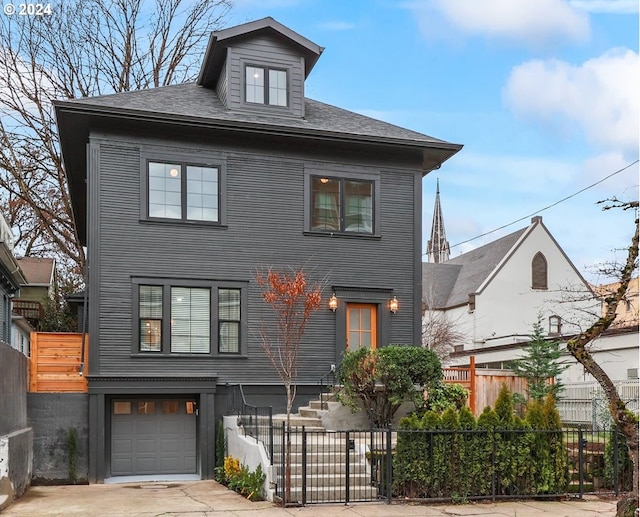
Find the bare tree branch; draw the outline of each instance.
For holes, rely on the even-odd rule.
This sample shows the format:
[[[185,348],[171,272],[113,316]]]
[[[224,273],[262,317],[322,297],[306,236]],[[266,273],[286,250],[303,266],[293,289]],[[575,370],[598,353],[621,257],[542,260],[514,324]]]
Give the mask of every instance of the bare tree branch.
[[[595,360],[587,348],[588,344],[598,337],[612,325],[616,318],[618,305],[625,297],[638,266],[639,222],[637,213],[638,201],[626,202],[615,200],[603,209],[620,208],[625,210],[636,209],[635,230],[628,251],[626,261],[619,269],[619,283],[617,289],[605,297],[603,314],[590,328],[573,339],[567,342],[567,349],[598,382],[605,392],[608,402],[610,413],[615,424],[625,438],[634,466],[633,473],[633,491],[620,501],[618,505],[618,515],[625,515],[630,507],[638,505],[638,493],[639,489],[638,468],[640,466],[638,452],[639,439],[638,434],[639,428],[637,416],[627,409],[609,376]]]
[[[232,0],[69,0],[52,4],[52,16],[0,17],[0,200],[6,211],[5,215],[17,234],[16,249],[23,253],[56,256],[59,263],[73,265],[73,271],[83,271],[86,258],[80,239],[76,233],[69,193],[61,155],[52,100],[71,99],[154,87],[194,80],[210,32],[219,29],[232,6]]]

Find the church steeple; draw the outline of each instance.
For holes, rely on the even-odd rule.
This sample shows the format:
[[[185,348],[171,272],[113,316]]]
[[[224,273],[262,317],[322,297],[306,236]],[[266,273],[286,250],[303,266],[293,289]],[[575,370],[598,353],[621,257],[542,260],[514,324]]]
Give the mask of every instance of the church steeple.
[[[437,181],[437,187],[431,233],[431,237],[427,244],[427,254],[428,262],[439,263],[449,260],[450,254],[450,247],[446,237],[440,201],[439,182],[439,178]]]

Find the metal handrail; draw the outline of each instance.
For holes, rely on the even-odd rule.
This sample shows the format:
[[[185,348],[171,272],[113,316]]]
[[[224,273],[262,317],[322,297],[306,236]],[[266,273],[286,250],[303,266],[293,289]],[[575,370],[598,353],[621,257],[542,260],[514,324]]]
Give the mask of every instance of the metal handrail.
[[[241,384],[229,386],[227,401],[227,413],[232,414],[236,414],[238,418],[238,425],[243,428],[245,434],[254,438],[256,442],[260,441],[265,445],[266,451],[271,461],[273,457],[273,411],[271,406],[256,406],[248,404]]]
[[[318,381],[320,388],[320,394],[324,393],[329,392],[331,387],[335,386],[336,376],[336,365],[331,365],[331,369],[322,376]],[[327,383],[325,389],[325,382],[329,380],[329,377],[331,377],[331,384]]]

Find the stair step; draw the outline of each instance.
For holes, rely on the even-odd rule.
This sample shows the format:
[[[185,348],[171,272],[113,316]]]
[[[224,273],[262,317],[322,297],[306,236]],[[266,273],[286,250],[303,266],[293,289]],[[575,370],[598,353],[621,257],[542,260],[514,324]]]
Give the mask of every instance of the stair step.
[[[330,463],[319,463],[313,462],[311,464],[308,460],[306,471],[308,476],[329,475],[337,475],[344,476],[346,471],[346,462]],[[349,471],[350,475],[360,475],[367,474],[368,470],[367,465],[360,463],[351,462],[349,466]],[[296,461],[290,465],[291,473],[293,475],[301,475],[303,471],[302,464]],[[281,457],[277,463],[275,460],[273,465],[278,473],[283,470]]]
[[[346,489],[344,487],[316,487],[311,490],[308,487],[306,503],[315,503],[344,502],[346,497]],[[350,502],[366,501],[370,501],[376,497],[377,493],[377,488],[373,486],[354,487],[349,488],[349,498]],[[289,500],[293,502],[296,501],[302,503],[302,488],[292,487]]]
[[[298,408],[298,412],[300,416],[304,417],[315,418],[319,418],[318,415],[318,410],[314,408],[308,406],[306,407],[302,407]]]
[[[315,417],[306,417],[301,415],[295,414],[290,415],[289,425],[292,427],[300,427],[304,426],[306,429],[311,427],[316,428],[323,430],[322,422],[319,418]],[[287,423],[286,422],[286,415],[274,415],[272,419],[274,426],[281,427],[283,422]]]
[[[312,400],[310,401],[309,402],[309,406],[311,409],[320,410],[328,410],[328,406],[327,402],[329,401]]]

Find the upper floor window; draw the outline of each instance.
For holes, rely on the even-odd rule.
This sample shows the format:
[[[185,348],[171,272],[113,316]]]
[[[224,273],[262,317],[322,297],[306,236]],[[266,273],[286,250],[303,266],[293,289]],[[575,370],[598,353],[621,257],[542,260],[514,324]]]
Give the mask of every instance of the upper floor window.
[[[166,282],[160,282],[158,286],[146,281],[137,285],[136,293],[137,299],[138,326],[136,351],[178,354],[209,354],[216,351],[221,354],[240,354],[243,348],[242,315],[241,309],[245,295],[243,289],[239,288],[208,286],[173,286]],[[217,310],[211,309],[217,305]]]
[[[553,315],[555,316],[549,316],[549,334],[552,335],[557,335],[561,334],[562,328],[562,320],[560,316]]]
[[[548,274],[548,270],[547,261],[544,255],[539,251],[533,258],[531,267],[532,287],[534,289],[548,289],[548,282],[547,278]]]
[[[220,171],[218,167],[194,165],[178,163],[148,161],[148,217],[181,220],[219,222]]]
[[[374,182],[370,180],[360,180],[345,178],[311,176],[311,229],[316,230],[334,232],[348,232],[372,234],[374,230],[373,226],[374,214]]]
[[[246,66],[245,71],[245,100],[249,103],[266,104],[276,106],[287,106],[287,96],[288,92],[287,81],[287,70],[282,70],[256,66]]]

